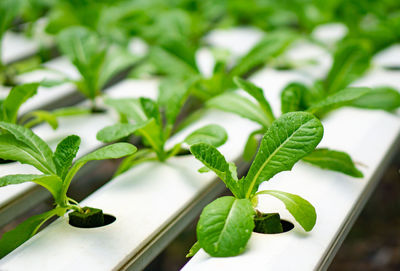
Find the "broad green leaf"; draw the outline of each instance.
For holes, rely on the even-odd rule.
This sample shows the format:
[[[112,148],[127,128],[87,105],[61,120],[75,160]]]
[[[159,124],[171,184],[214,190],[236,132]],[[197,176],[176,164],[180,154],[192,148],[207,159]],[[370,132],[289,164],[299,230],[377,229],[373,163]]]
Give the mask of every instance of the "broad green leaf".
[[[258,123],[264,127],[269,127],[270,123],[269,119],[264,112],[261,107],[248,99],[247,98],[236,93],[228,92],[210,99],[206,104],[209,107],[218,109],[227,112],[233,113],[245,118],[249,119]]]
[[[212,145],[216,147],[220,146],[224,144],[228,138],[228,136],[224,128],[218,125],[212,124],[211,125],[207,125],[196,130],[186,137],[184,141],[186,143],[189,145],[193,145],[199,143],[206,143]]]
[[[53,210],[46,212],[42,214],[36,215],[29,218],[20,224],[15,228],[5,233],[0,240],[0,258],[5,256],[18,247],[33,236],[39,229],[43,223],[53,216],[58,214],[61,211],[58,209],[53,209]]]
[[[14,184],[18,184],[28,182],[33,182],[46,188],[53,196],[57,203],[59,202],[60,194],[62,183],[61,179],[55,175],[44,175],[24,174],[18,174],[14,175],[7,175],[0,178],[0,187]]]
[[[46,161],[43,160],[41,156],[24,143],[18,140],[13,136],[9,134],[0,135],[0,158],[8,160],[18,161],[23,164],[28,164],[33,166],[44,173],[48,173],[53,174],[53,172],[49,169],[48,169]]]
[[[105,58],[103,66],[100,72],[99,79],[99,87],[101,88],[111,79],[116,75],[135,63],[139,59],[131,54],[130,54],[128,50],[119,46],[110,46],[107,51],[107,54]]]
[[[140,123],[147,120],[148,119],[145,113],[142,108],[140,101],[137,99],[114,99],[108,98],[106,99],[105,100],[105,104],[115,109],[119,114],[123,115],[137,123]]]
[[[238,186],[238,182],[232,177],[229,163],[225,159],[223,155],[213,146],[208,144],[202,143],[191,145],[190,150],[193,155],[208,168],[216,173],[219,178],[221,179],[234,195],[238,197],[240,191]]]
[[[62,195],[65,195],[73,178],[80,168],[88,162],[91,161],[98,160],[115,159],[124,157],[130,155],[134,154],[138,149],[133,145],[128,143],[115,143],[110,145],[109,145],[96,150],[89,154],[88,154],[76,161],[67,174],[63,181],[63,188]]]
[[[81,141],[79,136],[74,135],[70,135],[62,140],[57,146],[53,158],[54,163],[57,171],[57,175],[62,179],[64,179],[68,171],[72,164],[73,159],[75,158],[77,153],[79,149],[80,143]]]
[[[324,82],[325,90],[330,94],[335,93],[348,86],[352,82],[356,79],[360,77],[368,68],[370,63],[370,59],[372,54],[369,49],[367,45],[357,41],[358,42],[350,42],[342,44],[335,53],[334,57],[334,61],[330,70]]]
[[[164,155],[164,147],[165,141],[162,129],[163,128],[159,125],[158,125],[154,119],[151,119],[142,127],[138,130],[138,132],[144,139],[144,143],[151,146],[156,152],[159,155]],[[159,157],[162,161],[165,157]]]
[[[256,153],[257,151],[258,146],[259,142],[257,138],[258,135],[262,133],[262,132],[258,130],[253,132],[249,135],[244,148],[243,157],[245,161],[251,161]]]
[[[351,105],[351,103],[363,96],[371,92],[371,89],[362,87],[349,87],[351,88],[346,88],[327,97],[325,99],[318,102],[309,107],[307,111],[319,116],[325,113],[340,107],[348,105]]]
[[[235,84],[240,88],[244,90],[254,98],[256,99],[260,106],[264,111],[265,115],[268,117],[270,122],[272,122],[275,118],[270,105],[266,99],[264,95],[263,90],[255,85],[249,81],[244,80],[239,77],[235,77],[234,80]]]
[[[128,136],[139,130],[141,128],[145,126],[150,122],[148,121],[137,124],[121,124],[121,123],[105,127],[98,132],[96,136],[97,140],[104,142],[110,142],[114,141],[119,140]]]
[[[374,88],[368,93],[355,100],[350,104],[353,106],[371,109],[381,109],[390,111],[396,109],[400,107],[400,95],[399,91],[389,87],[383,87],[379,88]]]
[[[241,58],[231,72],[231,76],[243,76],[253,69],[260,66],[270,60],[284,52],[289,45],[293,42],[296,37],[292,32],[284,31],[277,31],[273,32],[267,33],[265,37],[258,43],[254,46],[248,54]]]
[[[283,113],[299,111],[302,111],[306,109],[305,105],[303,103],[303,97],[307,89],[303,84],[299,83],[291,83],[282,91],[281,96],[281,112]]]
[[[78,160],[77,160],[76,164],[85,163],[94,160],[98,160],[115,159],[130,155],[131,155],[137,151],[137,149],[134,145],[127,143],[115,143],[101,148],[91,153],[86,155]]]
[[[303,160],[304,161],[324,169],[341,172],[348,175],[359,178],[363,177],[362,172],[357,169],[354,163],[351,158],[347,153],[333,150],[325,149],[321,148],[315,150],[310,154],[304,157]]]
[[[257,193],[257,195],[264,194],[270,195],[280,200],[284,203],[286,208],[303,228],[306,231],[311,231],[314,226],[316,222],[317,215],[315,209],[308,201],[297,195],[292,194],[284,192],[273,190],[264,190]]]
[[[21,0],[3,0],[1,1],[0,2],[0,15],[1,13],[0,20],[0,40],[2,39],[3,35],[8,29],[15,18],[21,10],[21,9],[23,5],[23,1]],[[1,59],[1,55],[0,58]]]
[[[291,112],[283,115],[272,123],[263,137],[257,154],[251,166],[243,184],[243,191],[248,199],[257,191],[259,184],[270,179],[276,174],[282,171],[291,170],[295,163],[305,156],[311,153],[322,139],[323,133],[323,128],[321,123],[316,117],[309,113],[305,112]]]
[[[81,107],[76,107],[72,106],[70,107],[66,107],[54,110],[51,112],[54,116],[59,117],[73,116],[77,115],[90,114],[90,109]]]
[[[187,255],[186,254],[186,258],[193,257],[201,248],[201,247],[198,241],[190,248],[190,249]]]
[[[146,115],[148,119],[154,118],[158,126],[162,127],[162,123],[160,111],[156,102],[148,98],[140,97],[142,98],[139,98],[141,106],[143,111]]]
[[[188,94],[188,88],[185,83],[180,80],[168,79],[170,80],[165,80],[160,83],[159,89],[158,102],[164,110],[166,118],[167,125],[171,126],[174,125],[175,121],[179,114],[183,106],[185,101]]]
[[[21,105],[27,100],[31,97],[36,94],[39,83],[31,83],[29,84],[25,84],[17,86],[11,89],[9,94],[3,102],[2,105],[3,121],[14,123],[16,123],[18,115],[18,111]]]
[[[25,128],[29,128],[33,126],[43,122],[47,122],[53,129],[57,129],[58,128],[58,124],[57,117],[51,112],[46,111],[42,110],[37,110],[27,114],[24,118],[34,118],[29,121],[23,124]]]
[[[176,55],[158,46],[153,46],[150,52],[150,57],[151,61],[155,64],[160,71],[166,74],[181,78],[187,78],[195,75],[199,72],[197,70],[183,59]]]
[[[43,172],[45,173],[47,172],[56,173],[55,166],[52,159],[53,153],[49,146],[39,137],[33,133],[30,129],[14,124],[4,122],[0,122],[0,128],[4,129],[15,137],[15,139],[23,143],[34,151],[37,157],[39,157],[41,161],[45,161],[46,163],[42,165],[48,170]]]
[[[235,256],[243,252],[254,228],[254,223],[253,219],[255,212],[249,199],[237,199],[231,196],[227,196],[218,199],[207,205],[202,212],[197,227],[197,235],[199,246],[205,250],[210,255],[216,257],[222,257]]]

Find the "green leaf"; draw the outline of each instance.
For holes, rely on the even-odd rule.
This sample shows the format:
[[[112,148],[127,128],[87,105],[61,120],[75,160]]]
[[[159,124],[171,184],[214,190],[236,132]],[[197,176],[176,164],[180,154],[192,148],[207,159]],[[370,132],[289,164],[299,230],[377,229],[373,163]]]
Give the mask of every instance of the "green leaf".
[[[363,176],[362,172],[357,169],[354,163],[351,158],[347,153],[338,151],[321,148],[315,150],[310,154],[304,157],[302,160],[313,165],[317,166],[321,168],[339,172],[341,172],[350,176],[361,178]]]
[[[23,174],[17,174],[15,175],[7,175],[0,178],[0,187],[14,184],[18,184],[28,182],[33,182],[46,188],[53,196],[56,202],[59,202],[62,183],[61,179],[55,175],[45,175]]]
[[[38,169],[46,173],[56,173],[55,166],[52,159],[53,153],[49,146],[39,137],[33,133],[30,129],[14,124],[4,122],[0,122],[0,127],[8,132],[14,136],[16,140],[22,143],[31,148],[34,153],[41,162],[42,166],[48,170],[43,171],[43,169]],[[17,142],[13,141],[13,144]]]
[[[261,41],[254,46],[248,54],[241,58],[231,72],[231,76],[243,76],[253,69],[271,60],[275,57],[283,53],[290,44],[295,40],[296,36],[293,32],[285,31],[280,30],[280,31],[271,32],[266,35]]]
[[[243,191],[248,199],[257,191],[259,184],[270,179],[276,174],[282,171],[291,170],[295,163],[305,156],[311,153],[322,139],[323,133],[323,128],[321,123],[316,117],[309,113],[305,112],[291,112],[283,115],[275,121],[272,124],[263,137],[257,154],[251,166],[243,184]]]
[[[15,137],[9,134],[0,135],[0,158],[8,160],[18,161],[23,164],[27,164],[31,165],[35,167],[39,170],[45,173],[53,173],[47,168],[46,161],[43,161],[41,157],[33,150],[28,146],[22,142],[15,139]]]
[[[351,105],[351,103],[363,96],[371,92],[371,89],[362,87],[349,87],[351,88],[346,88],[329,96],[322,100],[312,105],[307,111],[319,116],[337,108],[348,105]]]
[[[185,83],[180,80],[168,79],[170,80],[163,80],[160,85],[159,88],[158,103],[164,110],[166,118],[167,125],[172,126],[175,124],[175,121],[179,114],[183,106],[185,101],[188,94],[188,88]]]
[[[137,151],[137,149],[134,145],[127,143],[116,143],[101,148],[91,153],[86,155],[78,160],[75,164],[84,163],[94,160],[98,160],[115,159],[130,155],[131,155]]]
[[[0,240],[0,258],[5,256],[36,234],[36,233],[43,224],[46,221],[53,216],[57,214],[61,210],[57,209],[53,209],[53,210],[46,212],[42,214],[36,215],[29,218],[20,224],[12,230],[5,233]]]
[[[186,258],[193,257],[201,248],[200,244],[198,243],[200,242],[196,242],[190,249],[187,255],[186,254]]]
[[[297,83],[291,83],[282,91],[281,96],[281,112],[284,113],[290,112],[301,111],[305,110],[306,108],[303,101],[303,97],[307,91],[307,89],[303,84]]]
[[[39,85],[38,83],[29,83],[31,84],[26,84],[15,86],[17,87],[12,88],[9,94],[3,102],[2,105],[3,121],[14,123],[16,123],[18,115],[18,111],[20,107],[24,102],[37,93],[37,89]]]
[[[333,63],[331,68],[324,82],[324,86],[326,90],[330,95],[345,88],[352,82],[360,77],[367,70],[369,66],[372,53],[366,44],[358,41],[353,41],[342,44],[335,53]]]
[[[199,143],[206,143],[212,145],[216,147],[223,145],[227,140],[228,136],[224,128],[218,125],[212,124],[199,128],[186,137],[184,141],[186,143],[189,145],[193,145]]]
[[[222,180],[234,195],[238,197],[240,196],[239,191],[238,182],[232,176],[229,163],[225,160],[224,156],[213,146],[208,144],[202,143],[191,145],[190,149],[191,153],[208,168],[216,173],[218,177]]]
[[[237,199],[231,196],[227,196],[218,199],[207,205],[202,212],[197,227],[197,236],[200,247],[204,249],[209,255],[216,257],[222,257],[235,256],[243,252],[254,228],[254,223],[253,219],[255,212],[249,199]]]
[[[308,201],[297,195],[292,194],[284,192],[273,190],[264,190],[257,193],[257,195],[263,194],[267,194],[279,199],[284,203],[286,208],[303,228],[306,231],[311,231],[314,226],[316,222],[317,215],[315,209]]]
[[[162,127],[162,123],[160,111],[156,102],[148,98],[140,97],[142,98],[139,98],[141,106],[143,111],[146,115],[148,119],[154,118],[158,126]]]
[[[54,110],[51,113],[56,117],[62,117],[73,116],[77,115],[90,114],[90,109],[81,107],[76,107],[72,106],[70,107],[66,107]]]
[[[105,127],[98,132],[96,136],[97,140],[104,142],[110,142],[114,141],[119,140],[128,136],[139,130],[141,128],[147,125],[150,121],[146,121],[138,124],[121,124],[121,123]]]
[[[79,149],[80,143],[81,141],[79,136],[74,135],[70,135],[62,140],[57,146],[53,158],[54,163],[57,171],[57,175],[62,179],[64,179],[68,171],[72,164],[73,159],[75,158],[77,153]]]
[[[169,51],[163,48],[157,46],[153,46],[150,52],[150,60],[156,65],[159,70],[163,73],[181,78],[187,78],[198,74],[198,72],[193,66],[188,63],[183,59]]]
[[[19,12],[20,12],[23,5],[23,1],[21,0],[4,0],[0,1],[0,15],[1,13],[0,20],[0,40],[2,39],[3,35],[8,29]],[[0,64],[2,64],[1,62],[0,60]],[[1,55],[0,58],[1,60]]]
[[[215,97],[206,102],[207,107],[214,108],[227,112],[233,113],[245,118],[249,119],[258,123],[264,127],[268,127],[270,124],[269,118],[266,115],[260,106],[251,101],[247,98],[236,93],[228,92]]]
[[[158,125],[154,119],[149,120],[146,124],[138,130],[139,134],[145,139],[145,144],[150,145],[153,149],[159,156],[160,160],[162,160],[166,157],[163,157],[164,153],[164,147],[165,141],[162,129],[163,128],[159,125]]]
[[[371,109],[380,109],[389,111],[394,110],[400,107],[400,93],[395,89],[388,87],[382,87],[378,88],[374,88],[368,93],[358,98],[351,103],[352,106]]]
[[[257,138],[258,135],[262,133],[263,132],[258,130],[251,133],[248,138],[245,145],[243,155],[243,159],[246,161],[251,161],[256,153],[257,151],[258,146],[259,142]]]
[[[42,122],[47,122],[53,129],[57,129],[58,128],[58,124],[57,117],[52,113],[47,111],[41,110],[37,110],[32,112],[31,112],[24,116],[25,119],[32,118],[34,118],[33,119],[23,124],[26,128],[29,128],[33,126]]]
[[[264,95],[263,90],[255,85],[249,81],[242,79],[239,77],[235,77],[234,80],[235,84],[240,88],[244,90],[254,98],[256,99],[260,106],[263,110],[265,114],[268,118],[271,123],[275,118],[270,105],[266,99]]]
[[[140,123],[147,120],[148,119],[145,113],[139,100],[137,99],[114,99],[109,98],[105,99],[105,104],[114,108],[118,113],[131,119],[136,123]]]

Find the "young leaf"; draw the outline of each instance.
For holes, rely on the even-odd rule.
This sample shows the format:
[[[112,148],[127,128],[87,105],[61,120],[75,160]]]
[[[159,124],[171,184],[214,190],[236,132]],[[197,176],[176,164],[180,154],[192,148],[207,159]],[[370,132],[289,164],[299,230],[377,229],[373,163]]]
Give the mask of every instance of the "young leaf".
[[[199,143],[206,143],[213,146],[217,147],[223,145],[226,141],[228,137],[228,136],[224,128],[218,125],[212,124],[211,125],[207,125],[203,127],[196,130],[186,137],[184,141],[186,143],[189,145],[193,145]]]
[[[46,161],[43,160],[41,156],[24,143],[18,140],[13,136],[9,134],[0,135],[0,158],[8,160],[18,161],[23,164],[27,164],[31,165],[35,167],[39,170],[45,173],[54,173],[49,169],[48,169]]]
[[[260,106],[263,110],[265,114],[268,118],[271,123],[275,118],[270,105],[264,96],[263,90],[255,85],[249,81],[244,80],[239,77],[235,77],[234,80],[235,84],[240,88],[244,90],[254,98],[257,100]]]
[[[44,187],[53,195],[53,196],[57,203],[59,199],[61,188],[62,182],[60,178],[54,175],[44,175],[24,174],[18,174],[14,175],[7,175],[0,178],[0,187],[9,185],[14,184],[18,184],[28,182],[33,182]]]
[[[52,159],[53,153],[49,146],[39,137],[33,133],[30,129],[14,124],[4,122],[0,122],[0,127],[8,132],[14,136],[16,140],[21,142],[31,148],[41,161],[45,161],[46,162],[41,164],[48,170],[43,171],[46,173],[47,171],[52,173],[56,173],[55,166]]]
[[[261,107],[248,99],[236,93],[229,92],[217,96],[207,101],[206,105],[209,107],[218,109],[227,112],[233,113],[245,118],[249,119],[258,123],[264,127],[268,127],[270,124],[269,118],[266,115]]]
[[[80,143],[81,142],[80,137],[75,135],[72,135],[65,138],[57,145],[56,150],[54,154],[53,159],[57,171],[57,175],[62,179],[64,179],[68,171],[72,164],[73,159],[75,158],[77,153],[79,149]]]
[[[343,152],[321,148],[315,150],[310,154],[304,157],[303,161],[319,167],[325,169],[341,172],[350,176],[361,178],[363,176],[362,172],[357,169],[354,163],[349,155]]]
[[[160,111],[156,102],[148,98],[141,97],[139,100],[142,107],[142,109],[148,119],[154,118],[155,121],[157,125],[161,127],[162,125],[162,123]]]
[[[42,214],[36,215],[29,218],[17,226],[17,227],[10,231],[5,233],[0,240],[0,258],[1,258],[8,254],[16,248],[32,237],[39,229],[43,223],[53,216],[60,212],[59,208],[54,209]]]
[[[39,83],[31,83],[29,84],[25,84],[14,87],[10,92],[6,99],[3,101],[2,106],[3,121],[12,123],[16,123],[18,110],[23,103],[32,96],[36,94]]]
[[[366,45],[358,41],[356,42],[350,42],[342,44],[337,51],[334,56],[334,61],[330,70],[324,82],[324,86],[327,93],[332,94],[343,89],[356,79],[360,77],[367,69],[369,66],[372,53],[370,51]]]
[[[351,103],[352,106],[371,109],[380,109],[389,111],[394,110],[400,107],[400,93],[396,90],[392,88],[388,87],[382,87],[380,88],[374,88],[368,93],[358,98]]]
[[[0,15],[1,13],[0,20],[0,40],[2,39],[3,35],[8,29],[10,26],[12,22],[21,10],[21,9],[23,5],[23,1],[21,0],[4,0],[0,1]],[[2,63],[0,60],[0,66]],[[0,58],[1,59],[1,55]]]
[[[263,132],[258,130],[251,133],[248,138],[245,145],[243,155],[243,159],[246,161],[251,161],[256,153],[257,152],[258,144],[259,143],[257,137],[258,134],[262,134],[260,133]]]
[[[186,258],[193,257],[201,248],[201,247],[198,241],[190,248],[190,249],[187,255],[186,254]]]
[[[98,160],[115,159],[123,157],[129,155],[131,155],[137,151],[137,149],[134,145],[127,143],[116,143],[101,148],[91,153],[86,155],[78,160],[75,164],[85,163],[94,160]]]
[[[313,151],[323,137],[323,127],[319,120],[311,114],[306,112],[291,112],[283,115],[275,121],[272,124],[263,137],[257,154],[251,166],[243,184],[243,191],[248,199],[257,191],[259,184],[268,180],[276,174],[282,171],[290,170],[296,162]]]
[[[185,83],[180,80],[169,79],[162,81],[159,87],[159,91],[158,102],[164,110],[166,118],[167,125],[172,126],[174,125],[175,121],[179,114],[184,104],[186,98],[188,94],[188,88]]]
[[[351,88],[346,88],[327,97],[325,99],[318,102],[309,107],[307,111],[317,115],[321,115],[327,112],[340,107],[344,106],[349,105],[356,100],[367,94],[371,92],[371,89],[362,87],[349,87]]]
[[[303,104],[303,97],[307,89],[303,84],[297,83],[291,83],[282,91],[281,96],[281,112],[284,113],[290,112],[301,111],[305,110],[306,108]]]
[[[281,54],[294,40],[296,36],[293,32],[285,31],[277,31],[269,33],[258,43],[253,47],[249,53],[240,59],[236,66],[232,69],[231,74],[233,76],[243,76],[251,70],[259,66],[277,56]]]
[[[191,153],[208,168],[216,173],[217,175],[225,184],[236,197],[240,197],[238,186],[238,182],[232,177],[229,164],[225,159],[223,155],[213,146],[208,144],[202,143],[191,145],[190,149]]]
[[[97,140],[104,142],[110,142],[114,141],[119,140],[132,134],[137,131],[141,128],[147,125],[150,121],[146,121],[138,124],[121,124],[121,123],[105,127],[98,132],[96,136]]]
[[[237,199],[230,196],[219,198],[206,206],[201,213],[197,228],[197,236],[200,247],[204,249],[209,255],[216,257],[225,257],[238,255],[243,251],[252,233],[254,227],[254,223],[253,219],[255,212],[249,199]]]
[[[42,110],[37,110],[29,113],[24,116],[24,119],[33,118],[33,119],[27,122],[23,123],[23,127],[29,128],[33,126],[43,122],[47,122],[53,129],[57,129],[58,128],[58,124],[57,117],[51,112],[46,111]],[[22,119],[21,122],[22,124]]]
[[[105,100],[105,104],[112,107],[120,114],[126,116],[130,119],[137,123],[140,123],[147,120],[148,119],[145,113],[139,100],[137,99],[116,99],[106,98]]]
[[[298,223],[302,226],[305,231],[311,231],[314,226],[316,222],[317,214],[316,216],[315,208],[306,200],[296,195],[284,192],[273,190],[262,190],[255,195],[264,194],[270,195],[277,198],[282,201],[285,205],[286,209],[291,213]]]

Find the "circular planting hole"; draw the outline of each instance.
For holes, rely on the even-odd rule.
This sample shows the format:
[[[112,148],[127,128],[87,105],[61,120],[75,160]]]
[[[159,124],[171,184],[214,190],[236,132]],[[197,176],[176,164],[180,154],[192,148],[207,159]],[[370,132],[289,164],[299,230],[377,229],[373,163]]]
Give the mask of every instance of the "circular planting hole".
[[[259,211],[254,219],[255,227],[253,231],[254,232],[265,234],[277,234],[287,232],[294,228],[294,226],[291,222],[284,220],[280,219],[280,215],[277,213],[261,213]]]
[[[0,158],[0,164],[8,164],[16,162],[17,161],[11,160],[5,160]]]
[[[102,227],[108,225],[112,223],[116,220],[115,216],[113,216],[109,214],[103,214],[102,210],[100,209],[93,208],[87,207],[82,208],[83,211],[75,211],[68,214],[69,218],[69,224],[72,226],[80,228],[93,228]]]
[[[116,221],[116,217],[112,215],[108,214],[104,214],[104,223],[102,225],[90,226],[86,226],[84,227],[79,225],[75,225],[70,222],[72,221],[69,221],[69,225],[70,225],[77,228],[97,228],[106,226],[110,224],[111,224]]]

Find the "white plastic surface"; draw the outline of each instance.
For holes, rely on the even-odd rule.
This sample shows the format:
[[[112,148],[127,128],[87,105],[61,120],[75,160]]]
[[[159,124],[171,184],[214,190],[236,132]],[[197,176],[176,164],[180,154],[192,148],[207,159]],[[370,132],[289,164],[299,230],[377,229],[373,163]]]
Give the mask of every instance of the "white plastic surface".
[[[1,54],[2,52],[2,59],[5,64],[9,63],[28,56],[32,55],[38,51],[39,47],[39,43],[33,40],[29,39],[23,35],[18,33],[14,33],[10,31],[5,33],[3,38],[2,47]]]

